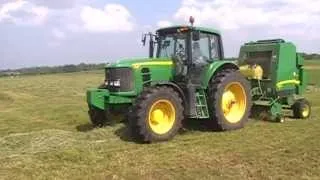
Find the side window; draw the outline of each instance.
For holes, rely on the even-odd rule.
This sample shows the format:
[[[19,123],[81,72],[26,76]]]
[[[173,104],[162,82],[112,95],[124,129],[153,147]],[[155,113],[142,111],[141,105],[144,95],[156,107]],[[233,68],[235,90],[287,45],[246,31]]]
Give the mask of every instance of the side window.
[[[218,59],[220,58],[219,53],[219,40],[217,36],[215,35],[210,35],[210,49],[211,57],[214,59]]]
[[[160,57],[171,57],[174,53],[174,38],[169,36],[165,37],[165,38],[161,40],[161,46],[160,44],[161,49],[160,53]]]
[[[202,33],[200,35],[200,39],[197,41],[192,41],[192,59],[195,64],[206,64],[210,59],[209,39],[209,36],[206,34]]]
[[[177,40],[176,44],[177,42],[176,49],[176,54],[181,57],[183,61],[185,61],[187,57],[186,50],[186,44],[185,39],[177,39]]]

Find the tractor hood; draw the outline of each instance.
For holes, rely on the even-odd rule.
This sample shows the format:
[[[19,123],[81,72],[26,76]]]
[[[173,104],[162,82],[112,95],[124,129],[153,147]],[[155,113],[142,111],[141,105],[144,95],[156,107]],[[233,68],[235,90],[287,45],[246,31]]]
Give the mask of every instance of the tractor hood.
[[[113,68],[120,67],[129,67],[138,68],[141,66],[146,66],[163,65],[171,65],[173,64],[171,59],[167,58],[133,58],[129,59],[122,59],[116,62],[107,64],[105,67],[109,68],[109,67]]]
[[[171,81],[173,74],[173,60],[166,58],[138,58],[132,59],[123,59],[113,63],[106,65],[106,70],[111,74],[110,78],[120,79],[120,84],[122,85],[118,91],[122,93],[124,92],[128,94],[125,95],[136,95],[141,92],[146,84],[149,84],[166,81]],[[128,73],[128,68],[132,69]],[[125,89],[127,86],[128,88],[130,84],[130,88]],[[130,90],[132,92],[125,92]],[[112,90],[109,89],[111,93]],[[114,72],[114,74],[111,73]]]

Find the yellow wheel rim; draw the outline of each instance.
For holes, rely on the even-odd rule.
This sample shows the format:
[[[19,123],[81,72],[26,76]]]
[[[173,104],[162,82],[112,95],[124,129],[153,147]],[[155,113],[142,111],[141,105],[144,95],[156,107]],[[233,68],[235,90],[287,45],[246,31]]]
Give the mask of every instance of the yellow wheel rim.
[[[309,115],[310,111],[310,109],[308,105],[305,105],[303,109],[302,110],[302,115],[303,117],[307,117]]]
[[[247,98],[246,96],[244,87],[239,83],[237,82],[233,82],[229,84],[228,84],[225,89],[222,98],[221,104],[223,112],[224,115],[227,121],[231,123],[235,123],[239,122],[245,113],[246,111]]]
[[[171,130],[174,124],[176,116],[176,114],[174,106],[170,101],[161,99],[163,100],[159,100],[152,104],[152,105],[149,111],[148,119],[149,125],[153,132],[155,132],[157,134],[164,134]]]

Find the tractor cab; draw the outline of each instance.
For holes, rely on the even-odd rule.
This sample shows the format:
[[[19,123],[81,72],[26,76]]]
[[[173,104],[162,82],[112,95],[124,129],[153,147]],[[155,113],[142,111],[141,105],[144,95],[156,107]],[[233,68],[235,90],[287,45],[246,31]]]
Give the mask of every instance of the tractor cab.
[[[168,58],[172,59],[175,69],[175,80],[178,81],[188,80],[194,84],[201,84],[201,75],[204,68],[215,61],[222,60],[224,57],[222,42],[221,37],[219,32],[213,29],[198,27],[193,27],[193,20],[191,16],[190,21],[191,25],[187,26],[185,25],[168,27],[162,28],[157,30],[155,35],[149,33],[144,35],[142,42],[145,44],[146,38],[148,34],[150,36],[149,47],[149,58]]]
[[[212,29],[192,26],[177,26],[162,28],[157,30],[155,35],[149,34],[150,38],[149,47],[150,58],[159,58],[172,59],[174,67],[173,79],[174,83],[178,85],[183,90],[187,97],[189,106],[189,111],[191,116],[197,116],[196,103],[196,91],[200,88],[203,81],[203,76],[206,72],[207,67],[215,62],[223,59],[223,48],[220,33]],[[192,25],[193,23],[192,17],[190,21]],[[143,40],[144,44],[146,39],[144,36]]]

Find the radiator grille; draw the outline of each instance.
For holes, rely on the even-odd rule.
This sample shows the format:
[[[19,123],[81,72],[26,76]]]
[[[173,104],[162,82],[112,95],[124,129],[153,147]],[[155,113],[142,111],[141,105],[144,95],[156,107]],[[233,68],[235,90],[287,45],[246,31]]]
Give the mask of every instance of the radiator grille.
[[[110,92],[125,92],[133,90],[133,73],[131,68],[107,68],[106,71],[106,81],[108,81],[108,83],[107,88],[108,88]],[[115,80],[120,80],[120,87],[118,87],[111,85],[110,84],[111,81],[117,81]]]

